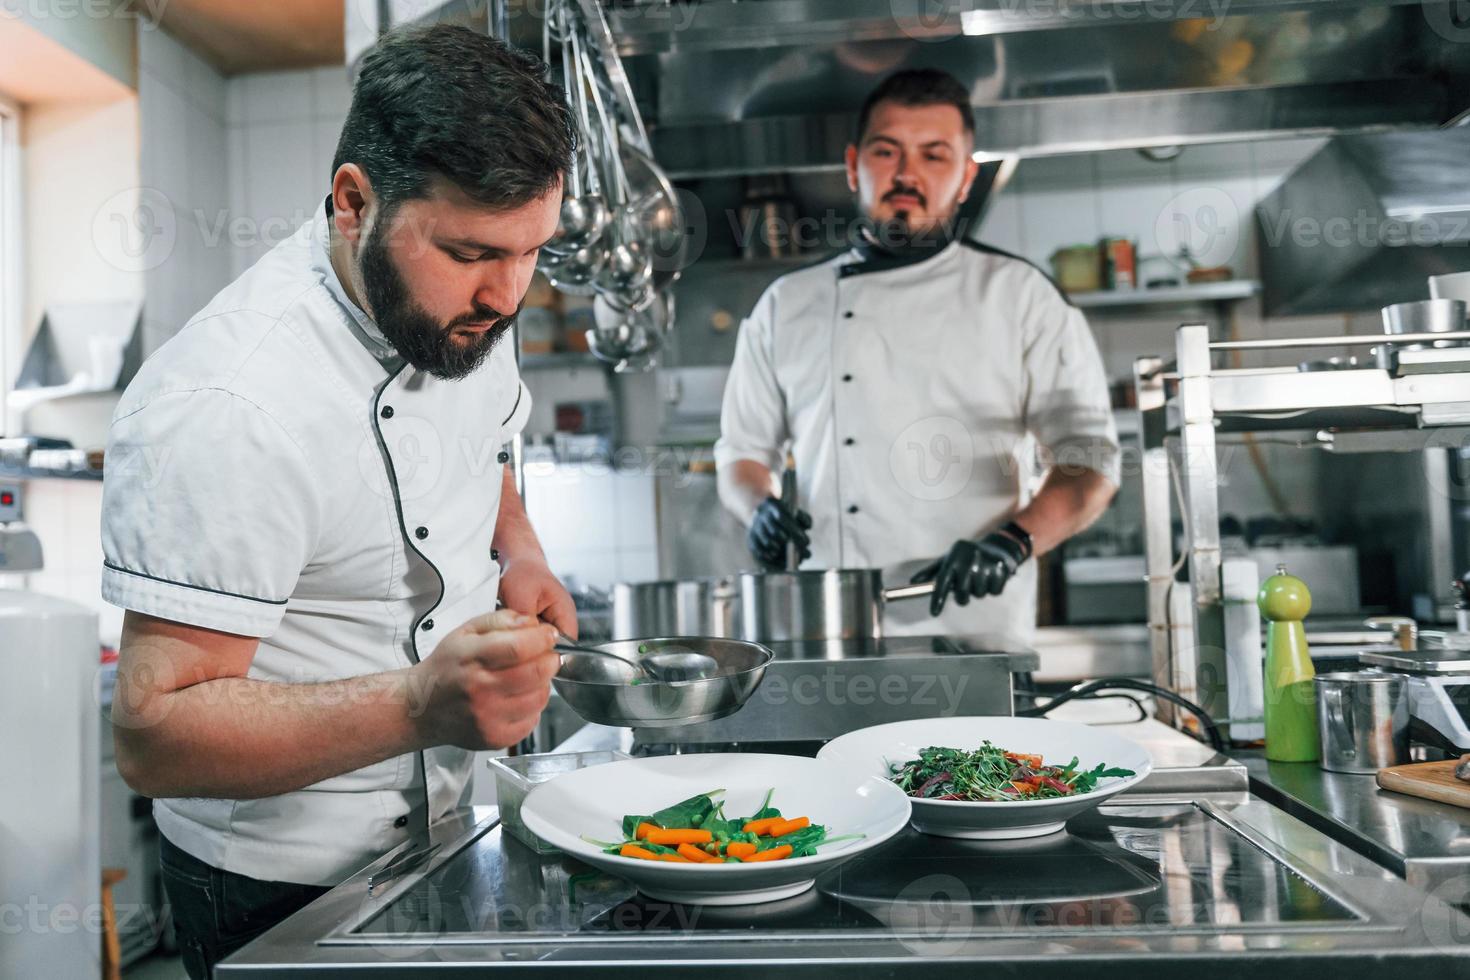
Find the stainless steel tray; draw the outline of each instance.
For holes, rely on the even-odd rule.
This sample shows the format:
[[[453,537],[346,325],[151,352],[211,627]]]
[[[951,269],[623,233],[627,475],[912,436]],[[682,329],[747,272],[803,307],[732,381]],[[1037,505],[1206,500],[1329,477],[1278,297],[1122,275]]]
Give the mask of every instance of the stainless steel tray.
[[[753,969],[824,976],[971,975],[977,967],[1027,961],[1027,976],[1076,976],[1079,969],[1189,969],[1191,980],[1242,975],[1254,966],[1305,976],[1330,958],[1333,970],[1381,977],[1395,965],[1428,977],[1470,967],[1470,919],[1271,805],[1241,792],[1194,800],[1154,796],[1110,802],[1051,838],[1002,844],[941,840],[906,832],[883,848],[823,877],[812,892],[770,905],[721,910],[671,905],[641,898],[621,879],[595,873],[569,857],[539,857],[501,832],[493,815],[438,828],[439,835],[457,834],[417,869],[370,895],[366,870],[219,966],[219,977],[287,977],[369,967],[471,972],[492,963],[621,976],[748,975]]]

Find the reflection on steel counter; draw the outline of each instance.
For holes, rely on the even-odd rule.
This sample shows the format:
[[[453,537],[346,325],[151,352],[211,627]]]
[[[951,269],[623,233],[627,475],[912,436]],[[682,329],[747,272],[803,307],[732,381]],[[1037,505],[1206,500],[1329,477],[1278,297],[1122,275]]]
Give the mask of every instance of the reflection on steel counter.
[[[638,896],[627,883],[562,856],[539,856],[503,834],[492,816],[485,816],[397,887],[376,898],[363,892],[371,867],[221,966],[219,977],[292,977],[391,965],[406,971],[418,964],[444,974],[556,961],[565,972],[595,976],[687,976],[695,959],[701,975],[736,976],[759,961],[766,972],[846,977],[972,975],[975,969],[1027,960],[1027,976],[1058,977],[1108,969],[1127,975],[1187,967],[1193,980],[1241,976],[1253,969],[1283,968],[1296,975],[1331,965],[1349,976],[1380,976],[1411,963],[1422,976],[1450,975],[1470,966],[1470,948],[1460,943],[1470,920],[1265,802],[1233,792],[1186,801],[1139,795],[1106,804],[1057,835],[1013,843],[927,839],[907,830],[884,847],[819,879],[813,890],[778,903],[724,909],[663,904]]]

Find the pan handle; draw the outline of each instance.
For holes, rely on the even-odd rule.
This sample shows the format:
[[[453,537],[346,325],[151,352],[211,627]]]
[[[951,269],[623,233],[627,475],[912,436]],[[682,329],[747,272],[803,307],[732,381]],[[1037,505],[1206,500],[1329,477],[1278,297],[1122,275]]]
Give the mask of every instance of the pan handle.
[[[935,585],[933,581],[891,588],[883,590],[882,594],[884,602],[928,596],[934,592]]]

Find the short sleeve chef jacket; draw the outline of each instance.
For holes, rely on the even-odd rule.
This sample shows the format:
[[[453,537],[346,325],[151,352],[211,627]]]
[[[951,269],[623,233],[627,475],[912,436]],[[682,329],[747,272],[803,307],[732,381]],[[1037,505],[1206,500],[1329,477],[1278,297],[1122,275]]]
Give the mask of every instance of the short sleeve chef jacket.
[[[801,506],[813,517],[811,568],[894,567],[943,555],[958,538],[974,538],[995,528],[1027,502],[1046,466],[1053,461],[1095,469],[1116,484],[1119,477],[1118,443],[1103,366],[1087,323],[1045,275],[1025,261],[968,240],[956,240],[918,261],[852,251],[782,277],[769,287],[742,326],[724,397],[717,464],[750,458],[779,472],[788,441],[796,462]],[[927,601],[890,602],[883,627],[890,634],[992,634],[1030,642],[1036,619],[1036,565],[1027,561],[998,597],[947,606],[938,621],[928,615]]]
[[[508,344],[501,344],[473,375],[451,383],[416,370],[399,360],[370,319],[348,300],[329,263],[327,215],[319,208],[314,218],[225,289],[146,362],[121,399],[110,429],[103,510],[104,599],[127,609],[173,621],[261,639],[248,677],[282,683],[311,683],[403,668],[429,655],[446,632],[496,606],[500,568],[491,553],[503,475],[501,445],[523,427],[531,405]],[[156,822],[174,844],[214,866],[260,879],[334,885],[458,803],[469,777],[471,756],[450,746],[388,759],[284,795],[261,799],[167,799],[155,801]]]

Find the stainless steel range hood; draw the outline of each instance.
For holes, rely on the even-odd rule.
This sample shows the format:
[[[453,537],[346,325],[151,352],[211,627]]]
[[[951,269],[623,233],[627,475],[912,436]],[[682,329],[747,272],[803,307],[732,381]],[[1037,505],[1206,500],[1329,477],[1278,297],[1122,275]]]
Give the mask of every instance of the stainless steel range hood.
[[[1302,164],[1256,208],[1256,232],[1263,273],[1263,309],[1269,316],[1377,309],[1387,304],[1427,298],[1427,276],[1470,270],[1470,185],[1465,176],[1470,154],[1470,126],[1433,131],[1345,137],[1333,140]]]
[[[977,115],[979,149],[986,154],[1036,156],[1113,148],[1435,127],[1454,119],[1470,102],[1470,27],[1458,24],[1450,4],[1331,0],[863,0],[705,0],[697,5],[657,1],[611,4],[609,20],[649,121],[659,162],[678,178],[837,168],[861,100],[880,78],[905,66],[946,68],[969,87]]]
[[[945,68],[968,86],[976,110],[979,150],[991,156],[1042,156],[1106,149],[1433,128],[1455,120],[1470,104],[1470,23],[1454,2],[1406,0],[604,0],[612,29],[661,165],[676,179],[837,170],[861,100],[880,78],[905,67]],[[537,0],[450,0],[438,5],[413,5],[419,22],[449,21],[489,30],[492,11],[505,8],[504,28],[513,44],[540,51],[542,4]]]

